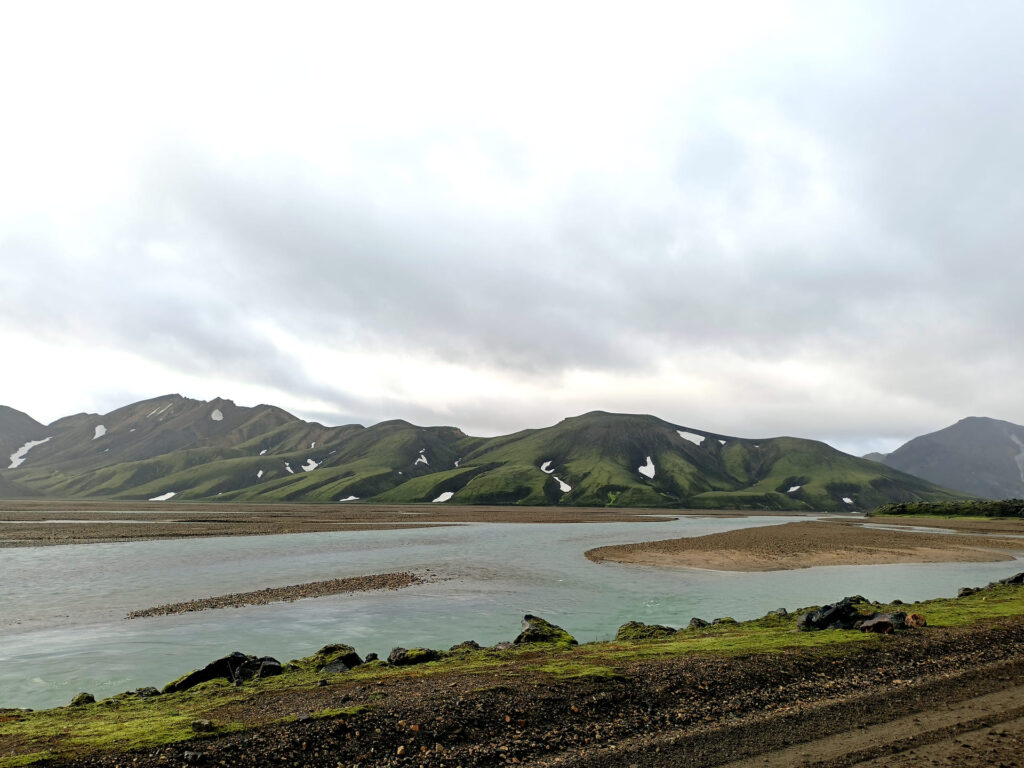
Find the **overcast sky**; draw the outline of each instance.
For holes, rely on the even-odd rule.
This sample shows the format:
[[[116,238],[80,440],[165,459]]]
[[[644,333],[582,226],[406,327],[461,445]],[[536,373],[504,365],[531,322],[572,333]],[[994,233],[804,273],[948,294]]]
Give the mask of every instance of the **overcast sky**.
[[[682,425],[750,438],[786,434],[823,439],[851,452],[894,448],[908,438],[977,414],[1024,423],[1024,309],[1024,3],[1015,2],[814,2],[802,3],[298,3],[4,3],[0,9],[0,401],[46,422],[73,412],[106,410],[168,392],[273,404],[331,425],[399,418],[487,435],[540,426],[592,409],[650,413]]]

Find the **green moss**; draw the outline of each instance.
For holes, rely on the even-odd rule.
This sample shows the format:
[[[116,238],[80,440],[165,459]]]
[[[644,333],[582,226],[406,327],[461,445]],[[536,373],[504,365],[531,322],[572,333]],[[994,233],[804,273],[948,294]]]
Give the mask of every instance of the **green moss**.
[[[52,760],[56,758],[56,754],[51,751],[43,751],[9,757],[4,758],[0,756],[0,768],[18,768],[38,763],[44,761]]]
[[[608,679],[619,679],[623,677],[610,667],[566,660],[568,661],[555,661],[536,667],[540,671],[558,679],[599,678]]]
[[[659,639],[673,636],[678,631],[668,626],[660,625],[651,625],[640,622],[632,621],[620,626],[615,637],[616,642],[633,642],[654,639]]]

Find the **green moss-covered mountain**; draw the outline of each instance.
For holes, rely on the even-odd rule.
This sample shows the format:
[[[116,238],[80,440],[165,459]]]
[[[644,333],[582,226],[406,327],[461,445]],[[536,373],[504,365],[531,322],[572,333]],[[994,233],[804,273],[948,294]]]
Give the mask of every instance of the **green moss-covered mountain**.
[[[490,438],[470,437],[455,427],[420,427],[401,421],[331,427],[303,421],[274,406],[241,407],[228,400],[200,401],[170,395],[130,405],[104,415],[81,414],[61,419],[45,427],[12,409],[0,412],[0,445],[10,450],[10,467],[0,470],[0,497],[26,497],[265,501],[498,504],[818,510],[864,510],[886,503],[955,500],[963,496],[890,467],[844,454],[821,442],[790,437],[745,439],[672,424],[651,416],[594,412],[563,420],[554,426]]]

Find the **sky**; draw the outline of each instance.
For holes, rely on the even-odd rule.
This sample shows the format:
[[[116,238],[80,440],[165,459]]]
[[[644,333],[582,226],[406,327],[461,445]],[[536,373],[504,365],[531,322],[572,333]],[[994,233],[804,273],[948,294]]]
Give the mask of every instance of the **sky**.
[[[413,3],[0,2],[0,401],[46,422],[75,412],[100,412],[166,393],[276,405],[324,424],[373,423],[395,417],[487,436],[547,425],[590,410],[650,413],[680,425],[744,437],[788,435],[821,439],[851,453],[884,450],[973,414],[1024,423],[1021,295],[1024,266],[1024,3],[923,2]]]

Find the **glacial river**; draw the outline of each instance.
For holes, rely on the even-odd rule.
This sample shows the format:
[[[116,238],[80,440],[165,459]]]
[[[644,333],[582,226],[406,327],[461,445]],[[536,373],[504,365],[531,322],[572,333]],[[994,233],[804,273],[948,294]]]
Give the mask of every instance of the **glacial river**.
[[[331,641],[351,644],[363,655],[372,651],[384,656],[395,646],[444,648],[470,638],[487,645],[516,636],[523,613],[536,613],[564,627],[582,641],[611,639],[619,625],[630,619],[685,627],[691,617],[751,619],[779,606],[792,609],[857,593],[876,600],[917,599],[954,595],[959,586],[984,584],[1022,570],[1021,562],[850,566],[837,566],[767,573],[739,573],[590,563],[584,556],[586,549],[606,545],[712,533],[747,527],[775,525],[807,517],[733,518],[686,517],[657,523],[525,524],[473,524],[406,530],[359,531],[0,549],[0,707],[47,707],[65,704],[81,690],[102,698],[136,687],[162,684],[231,651],[271,655],[283,661],[308,654]],[[361,593],[274,604],[134,620],[123,619],[128,611],[189,599],[334,578],[400,570],[429,571],[438,580],[399,591]]]

